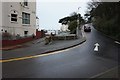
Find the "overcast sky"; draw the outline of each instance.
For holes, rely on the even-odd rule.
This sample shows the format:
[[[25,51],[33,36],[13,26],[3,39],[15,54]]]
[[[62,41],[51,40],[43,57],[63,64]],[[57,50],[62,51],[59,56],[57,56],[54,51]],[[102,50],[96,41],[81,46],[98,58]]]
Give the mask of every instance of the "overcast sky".
[[[48,29],[52,30],[56,30],[60,29],[61,25],[62,24],[58,23],[59,19],[63,18],[70,15],[72,12],[78,12],[82,14],[82,16],[83,16],[86,10],[87,6],[87,4],[89,0],[37,0],[37,16],[39,17],[39,21],[40,29],[43,29],[50,30]],[[78,7],[82,7],[79,9],[78,11]]]

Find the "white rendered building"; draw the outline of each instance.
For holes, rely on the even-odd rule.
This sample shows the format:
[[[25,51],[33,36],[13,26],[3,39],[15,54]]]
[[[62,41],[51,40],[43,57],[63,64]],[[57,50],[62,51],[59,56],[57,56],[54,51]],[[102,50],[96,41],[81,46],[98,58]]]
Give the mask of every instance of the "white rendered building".
[[[39,19],[40,18],[36,17],[36,29],[39,29]]]
[[[64,24],[62,24],[61,29],[61,31],[69,31],[67,23],[66,25]]]
[[[7,2],[7,0],[3,0],[4,1],[0,2],[0,6],[2,9],[0,10],[2,10],[1,14],[2,18],[2,24],[0,24],[0,33],[8,32],[9,33],[14,36],[18,35],[22,37],[27,36],[36,35],[36,0],[32,0],[32,2],[29,0],[8,0],[10,2]]]

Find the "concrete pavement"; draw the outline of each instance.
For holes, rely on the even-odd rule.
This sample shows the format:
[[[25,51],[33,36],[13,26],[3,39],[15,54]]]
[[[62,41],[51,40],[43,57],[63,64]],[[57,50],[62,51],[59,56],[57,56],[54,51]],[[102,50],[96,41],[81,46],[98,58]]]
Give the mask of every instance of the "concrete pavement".
[[[86,39],[82,34],[81,34],[79,38],[74,40],[56,40],[51,42],[50,44],[46,45],[45,46],[45,42],[44,38],[43,38],[33,41],[23,44],[14,46],[13,47],[9,47],[3,50],[2,54],[2,58],[3,60],[17,58],[29,56],[32,56],[42,54],[53,52],[57,51],[62,50],[73,47],[82,43],[87,40]]]
[[[45,38],[42,38],[35,40],[25,43],[16,45],[10,46],[1,47],[0,50],[10,50],[20,48],[25,47],[25,45],[29,46],[30,45],[42,42],[44,39]]]

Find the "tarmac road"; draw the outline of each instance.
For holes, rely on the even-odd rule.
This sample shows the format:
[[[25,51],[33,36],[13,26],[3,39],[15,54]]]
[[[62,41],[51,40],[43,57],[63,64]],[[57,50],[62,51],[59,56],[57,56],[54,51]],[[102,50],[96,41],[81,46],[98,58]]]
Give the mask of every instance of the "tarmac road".
[[[102,73],[111,69],[117,66],[118,66],[118,54],[120,47],[120,45],[115,44],[113,40],[107,37],[96,30],[92,27],[92,31],[89,33],[85,33],[85,34],[87,41],[82,44],[73,48],[62,51],[54,54],[42,56],[30,59],[22,60],[15,61],[2,63],[3,77],[4,78],[90,78]],[[99,50],[98,52],[94,52],[94,45],[95,43],[99,43]],[[107,78],[115,78],[115,76],[110,76]]]

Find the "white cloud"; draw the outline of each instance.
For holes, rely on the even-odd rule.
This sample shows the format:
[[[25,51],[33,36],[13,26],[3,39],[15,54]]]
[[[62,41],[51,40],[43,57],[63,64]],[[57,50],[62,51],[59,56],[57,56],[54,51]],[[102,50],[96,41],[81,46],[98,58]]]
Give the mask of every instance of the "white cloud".
[[[40,20],[39,24],[40,22],[40,28],[45,29],[60,29],[60,26],[62,26],[58,23],[59,19],[60,19],[64,17],[69,16],[72,12],[76,12],[78,11],[78,7],[82,7],[79,9],[79,13],[83,14],[81,15],[83,16],[85,12],[86,6],[87,5],[86,2],[38,2],[37,5],[37,15],[40,19],[39,22]]]

